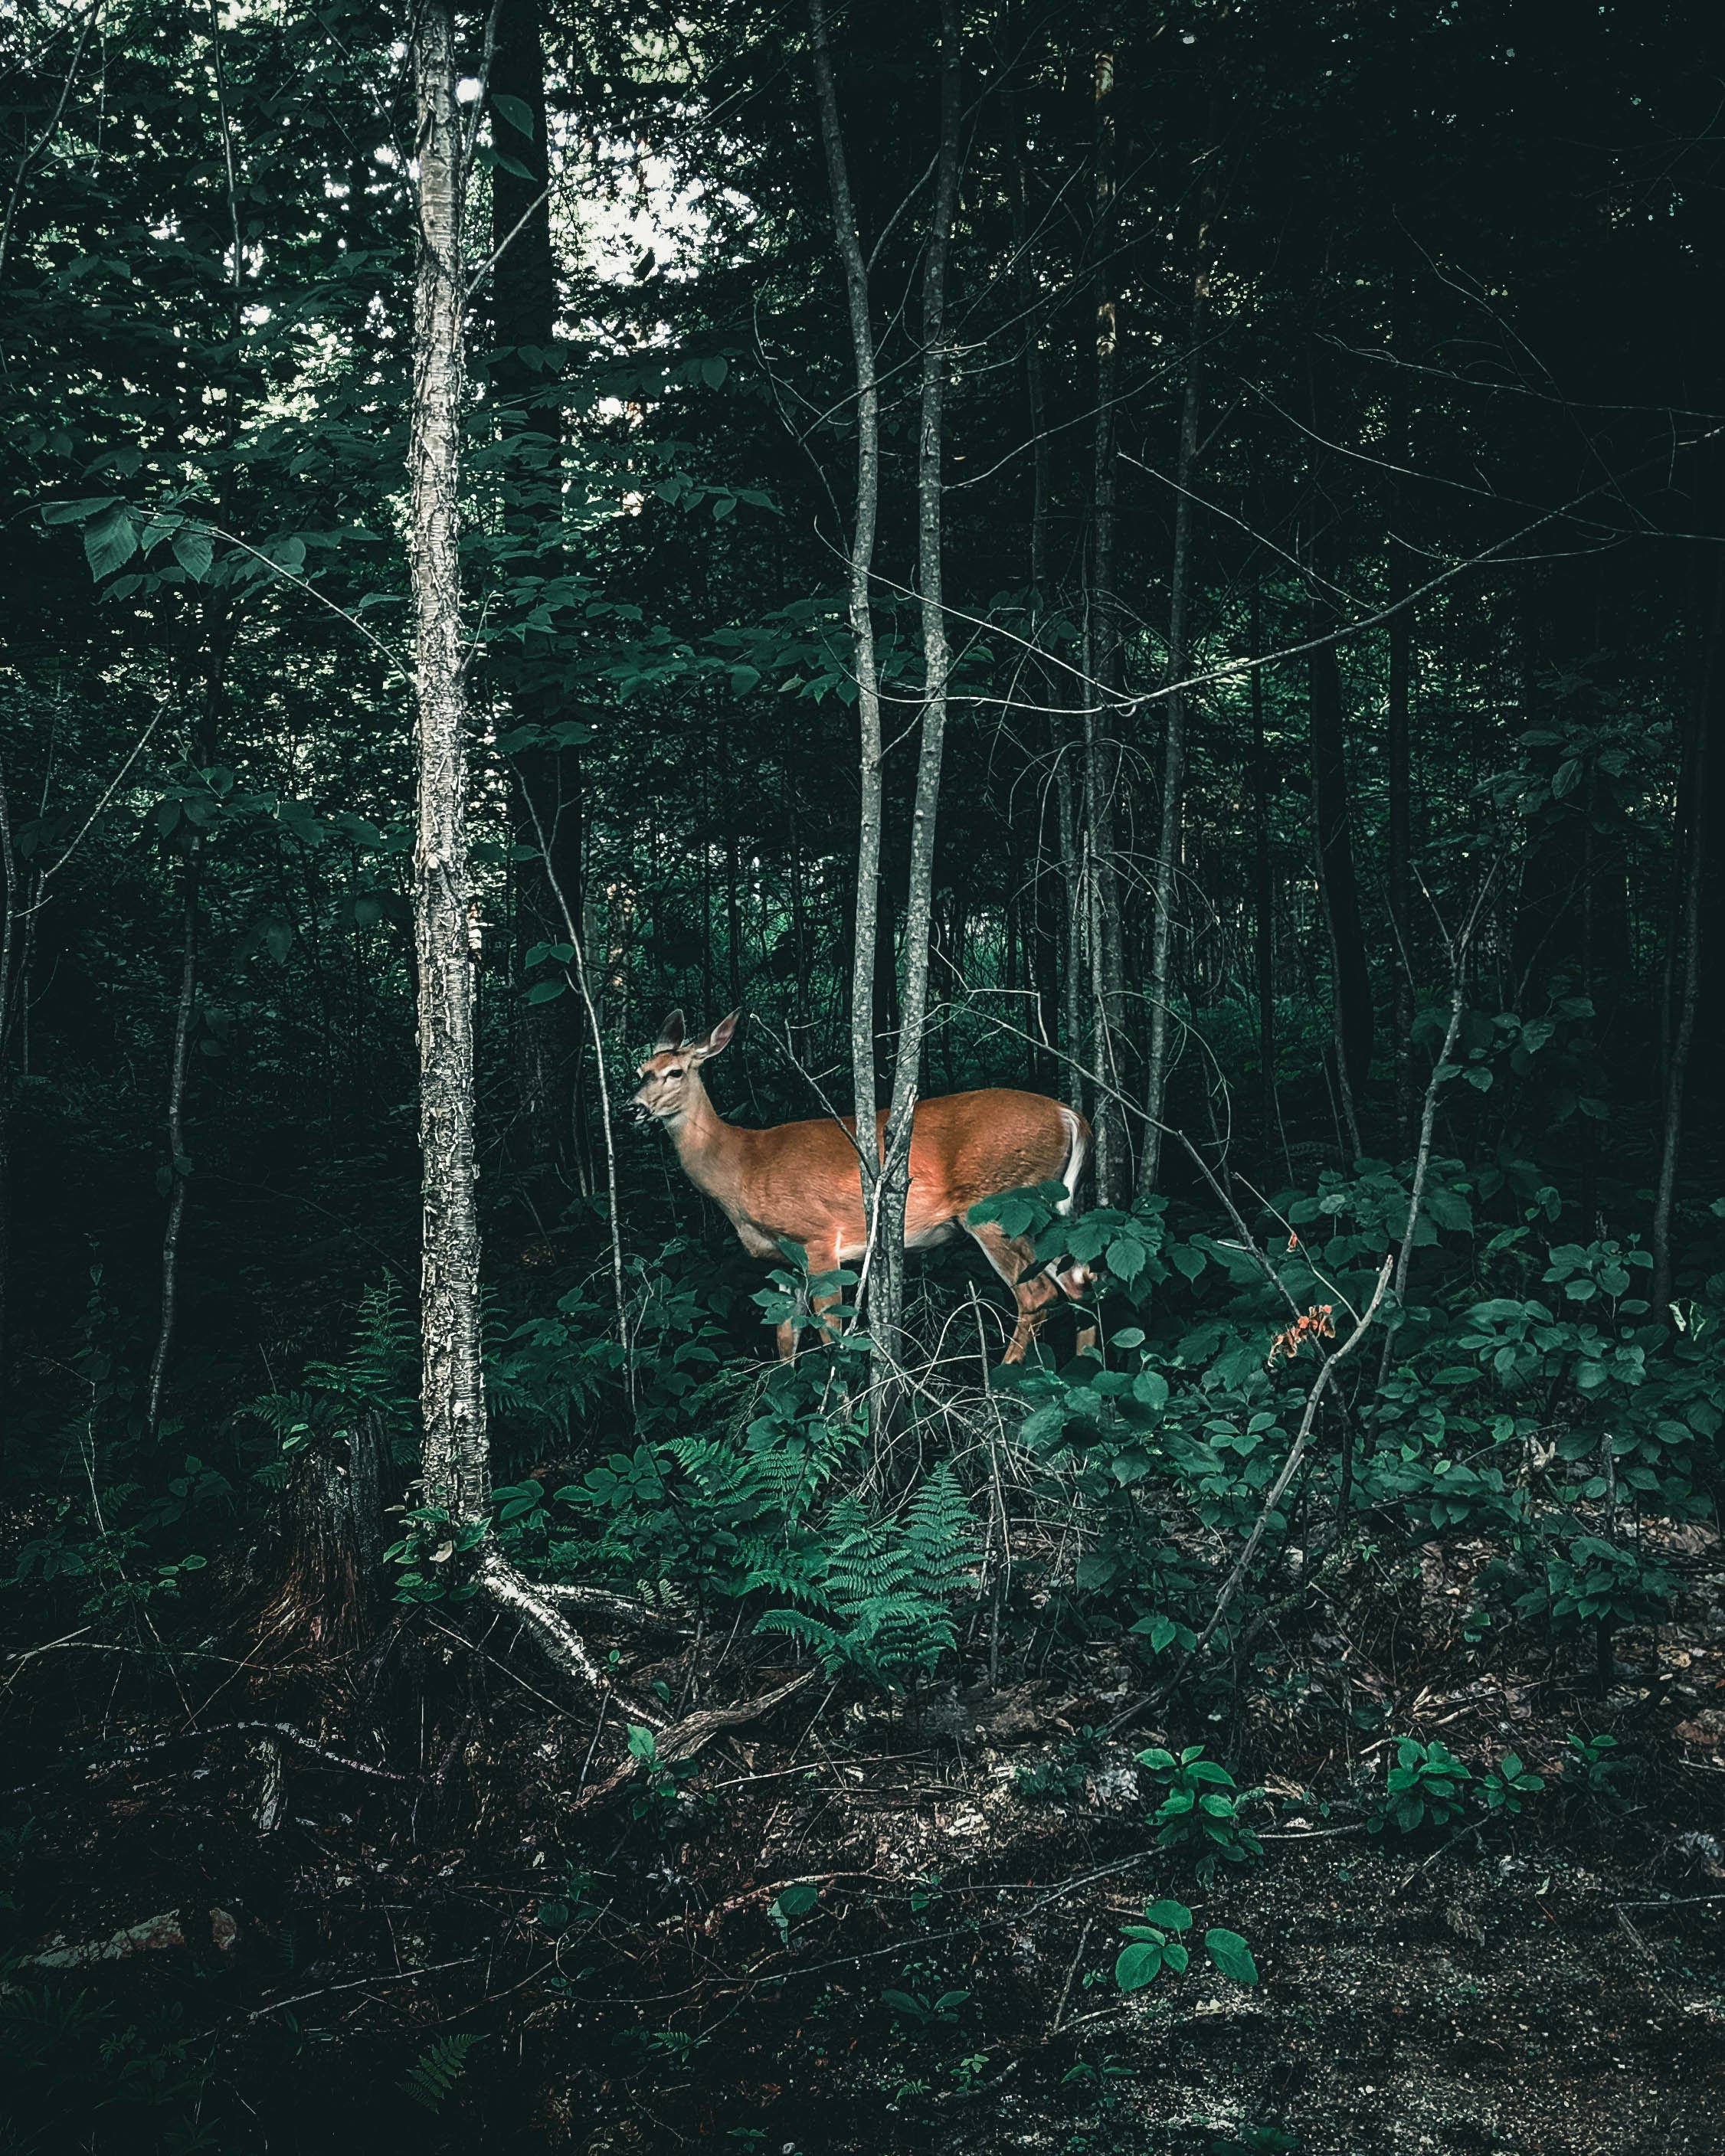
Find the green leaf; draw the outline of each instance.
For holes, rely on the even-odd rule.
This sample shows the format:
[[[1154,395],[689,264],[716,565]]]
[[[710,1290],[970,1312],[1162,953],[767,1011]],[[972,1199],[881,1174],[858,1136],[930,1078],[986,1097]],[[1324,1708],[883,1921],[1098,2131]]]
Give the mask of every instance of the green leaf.
[[[93,577],[99,581],[113,572],[136,552],[139,544],[138,533],[129,507],[121,503],[86,525],[83,536],[85,554]]]
[[[493,107],[516,131],[530,141],[535,138],[536,130],[532,110],[526,101],[513,95],[492,91],[490,100]]]
[[[543,1004],[566,993],[567,983],[565,978],[541,980],[529,987],[526,999],[530,1005]]]
[[[1194,1920],[1190,1908],[1183,1903],[1169,1899],[1161,1899],[1146,1905],[1143,1912],[1144,1921],[1166,1931],[1178,1933],[1190,1929]]]
[[[1152,1941],[1128,1944],[1117,1957],[1114,1973],[1118,1989],[1123,1993],[1130,1993],[1143,1988],[1153,1982],[1163,1966],[1164,1949],[1161,1944]]]
[[[771,1904],[771,1912],[783,1930],[787,1930],[790,1921],[807,1913],[817,1905],[821,1896],[818,1885],[803,1883],[789,1886],[783,1889]]]
[[[47,503],[40,511],[44,526],[52,526],[85,522],[114,507],[120,498],[112,495]]]
[[[1245,1938],[1233,1931],[1221,1928],[1210,1928],[1204,1934],[1205,1948],[1214,1964],[1224,1976],[1246,1987],[1257,1984],[1260,1973]]]
[[[182,526],[172,534],[172,545],[175,557],[194,583],[202,583],[211,567],[213,557],[213,540],[208,533],[198,529]]]

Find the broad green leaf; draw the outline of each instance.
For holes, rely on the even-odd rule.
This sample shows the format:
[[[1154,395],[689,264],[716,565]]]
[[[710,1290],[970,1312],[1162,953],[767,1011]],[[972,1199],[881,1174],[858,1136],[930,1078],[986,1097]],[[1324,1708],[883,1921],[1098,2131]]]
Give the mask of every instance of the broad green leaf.
[[[515,95],[493,90],[490,101],[495,109],[516,131],[528,140],[535,139],[536,131],[532,110],[525,100]]]
[[[1164,1948],[1155,1942],[1139,1942],[1127,1946],[1117,1957],[1114,1973],[1118,1989],[1124,1994],[1144,1988],[1155,1980],[1163,1964]]]
[[[200,530],[182,526],[172,534],[172,545],[175,557],[193,582],[202,583],[208,573],[213,558],[213,542],[209,534]]]
[[[1245,1938],[1234,1931],[1221,1928],[1210,1928],[1204,1934],[1205,1948],[1214,1964],[1224,1976],[1246,1987],[1257,1984],[1260,1973]]]
[[[130,509],[122,503],[87,523],[84,531],[84,547],[92,576],[100,582],[122,565],[138,550],[138,533]]]

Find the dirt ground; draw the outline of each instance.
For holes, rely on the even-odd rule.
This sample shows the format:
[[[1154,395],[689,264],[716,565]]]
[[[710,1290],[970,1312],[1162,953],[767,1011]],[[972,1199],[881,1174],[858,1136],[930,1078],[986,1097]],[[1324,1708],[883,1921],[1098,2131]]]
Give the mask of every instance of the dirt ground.
[[[13,1664],[4,1823],[12,1907],[0,2010],[13,2148],[331,2151],[382,2144],[616,2152],[707,2147],[835,2156],[855,2151],[1312,2152],[1509,2151],[1522,2156],[1680,2156],[1725,2147],[1724,1631],[1711,1573],[1681,1626],[1625,1646],[1609,1698],[1559,1664],[1435,1685],[1349,1650],[1346,1686],[1322,1694],[1325,1650],[1212,1715],[1097,1733],[1132,1705],[1131,1666],[1104,1644],[992,1689],[981,1676],[896,1710],[812,1680],[760,1723],[723,1735],[659,1797],[637,1782],[595,1805],[596,1768],[616,1751],[585,1707],[560,1704],[525,1641],[408,1620],[343,1681],[182,1654],[177,1679],[78,1643]],[[1200,1742],[1262,1784],[1263,1860],[1203,1883],[1188,1860],[1153,1845],[1136,1748]],[[1484,1765],[1511,1743],[1548,1784],[1522,1817],[1407,1838],[1368,1830],[1390,1733],[1412,1728]],[[1127,1998],[1111,1979],[1122,1925],[1168,1895],[1250,1941],[1262,1981],[1247,1989],[1204,1958]],[[1563,1774],[1568,1736],[1612,1727],[1620,1757],[1603,1791]],[[644,1650],[619,1637],[633,1684],[687,1679],[688,1649]],[[747,1666],[703,1676],[714,1697],[751,1696],[792,1672]]]

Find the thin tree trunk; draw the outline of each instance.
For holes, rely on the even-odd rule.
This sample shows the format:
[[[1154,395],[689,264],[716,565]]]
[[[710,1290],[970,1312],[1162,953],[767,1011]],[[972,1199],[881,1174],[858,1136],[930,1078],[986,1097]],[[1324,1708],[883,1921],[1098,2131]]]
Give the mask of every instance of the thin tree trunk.
[[[889,1284],[890,1344],[901,1349],[903,1250],[911,1128],[919,1091],[922,1041],[927,1023],[932,919],[932,883],[950,665],[943,595],[942,475],[944,396],[950,361],[944,341],[947,268],[958,190],[961,60],[958,0],[940,0],[941,74],[940,129],[932,205],[924,254],[921,418],[917,471],[919,602],[925,680],[919,755],[913,805],[904,932],[905,987],[886,1133],[888,1168],[878,1277]]]
[[[733,798],[727,818],[726,847],[726,903],[727,968],[730,1007],[733,1009],[740,1009],[742,1002],[742,915],[740,840],[737,827],[737,806]]]
[[[536,572],[554,578],[564,565],[560,541],[562,416],[553,362],[558,299],[547,191],[550,176],[540,0],[496,0],[490,76],[492,125],[498,147],[521,171],[497,163],[491,172],[490,388],[498,427],[521,454],[503,471],[502,514],[506,528],[536,548]],[[511,757],[511,814],[517,847],[516,936],[520,964],[532,947],[557,940],[560,909],[551,887],[555,880],[578,918],[581,909],[581,799],[578,750],[542,741],[521,747]],[[581,1063],[579,1031],[570,998],[560,998],[520,1008],[519,1063],[525,1165],[576,1175],[575,1100]],[[557,685],[534,678],[536,655],[530,644],[506,677],[516,724],[541,726],[562,715],[563,694]],[[525,131],[509,116],[518,105],[527,115]],[[537,832],[553,851],[542,855]]]
[[[879,401],[867,271],[857,227],[838,108],[824,0],[810,0],[811,49],[821,132],[833,208],[835,245],[845,280],[856,392],[857,472],[849,568],[849,613],[856,682],[860,740],[859,837],[852,946],[850,1044],[857,1142],[865,1217],[876,1232],[880,1166],[876,1116],[875,983],[878,931],[882,821],[882,738],[870,598],[870,578],[877,526],[880,479]],[[884,1348],[877,1341],[874,1376],[883,1387],[891,1376]]]
[[[1141,1194],[1154,1193],[1159,1179],[1168,1057],[1170,998],[1173,993],[1173,927],[1182,831],[1187,707],[1185,691],[1173,685],[1166,700],[1162,802],[1153,900],[1154,913],[1150,973],[1150,1025],[1145,1089],[1146,1124],[1140,1147],[1138,1185]],[[1186,671],[1194,549],[1192,488],[1199,453],[1204,370],[1203,345],[1208,326],[1210,234],[1214,208],[1214,180],[1207,177],[1200,201],[1187,361],[1177,459],[1175,514],[1170,592],[1168,683],[1178,685]]]
[[[1407,556],[1399,532],[1391,531],[1387,558],[1387,597],[1396,608],[1389,621],[1387,716],[1388,899],[1393,932],[1394,1016],[1397,1122],[1401,1132],[1411,1136],[1420,1106],[1420,1088],[1414,1065],[1412,1034],[1415,998],[1411,877],[1411,691],[1413,608],[1404,603],[1408,588]],[[1406,393],[1399,371],[1391,377],[1390,456],[1400,465],[1408,463]],[[1403,500],[1399,486],[1392,492],[1392,514],[1399,516]]]
[[[1064,739],[1055,737],[1058,833],[1064,900],[1064,961],[1061,982],[1061,1031],[1065,1055],[1071,1069],[1071,1101],[1081,1106],[1086,1104],[1081,1075],[1087,1064],[1089,1052],[1082,1033],[1082,1001],[1087,913],[1086,881],[1078,834],[1077,789],[1072,775],[1076,744],[1071,737]]]
[[[1418,1111],[1419,1092],[1412,1053],[1412,1030],[1415,1013],[1411,888],[1411,700],[1412,608],[1403,605],[1389,624],[1387,728],[1388,844],[1388,896],[1394,936],[1394,1018],[1398,1125],[1409,1132]],[[1392,550],[1389,585],[1392,602],[1405,597],[1407,574],[1398,548]]]
[[[0,872],[4,877],[4,916],[0,926],[0,1447],[3,1445],[9,1399],[8,1350],[10,1303],[12,1122],[13,1100],[11,1055],[13,1034],[18,1015],[27,1006],[28,928],[21,928],[24,887],[15,850],[3,768],[0,768]]]
[[[1032,444],[1032,475],[1029,557],[1033,625],[1047,605],[1046,538],[1051,480],[1051,446],[1047,434],[1045,380],[1030,250],[1028,166],[1023,105],[1016,93],[1008,92],[1002,100],[1011,145],[1011,224],[1014,253],[1014,299],[1023,336],[1027,414]],[[1015,59],[1019,33],[1016,6],[1009,10],[1007,33],[1009,53]]]
[[[1324,470],[1321,459],[1313,459],[1305,543],[1312,599],[1311,624],[1315,641],[1308,659],[1310,749],[1316,874],[1330,950],[1336,1088],[1350,1155],[1357,1158],[1363,1151],[1357,1105],[1368,1072],[1373,1043],[1373,1009],[1354,860],[1345,743],[1345,721],[1336,645],[1324,636],[1329,624],[1317,601]],[[1307,357],[1307,401],[1314,439],[1322,434],[1315,369],[1309,346]]]
[[[418,178],[411,429],[409,537],[416,713],[416,831],[412,875],[418,979],[423,1197],[421,1312],[424,1506],[447,1517],[448,1527],[424,1554],[429,1563],[454,1562],[456,1532],[481,1529],[487,1520],[490,1466],[483,1379],[474,1075],[474,979],[479,907],[470,884],[467,829],[468,764],[459,547],[461,424],[465,386],[463,221],[465,159],[455,92],[454,10],[449,0],[421,0],[413,40]],[[583,1640],[495,1548],[478,1545],[478,1577],[492,1600],[523,1620],[563,1671],[596,1690],[605,1682]],[[636,1707],[637,1717],[661,1727],[665,1717]]]
[[[1353,847],[1340,676],[1333,644],[1315,645],[1309,660],[1309,701],[1312,793],[1317,880],[1330,946],[1336,1070],[1342,1113],[1352,1154],[1356,1158],[1363,1150],[1356,1104],[1371,1060],[1373,1029],[1369,979],[1363,937]]]
[[[169,1205],[162,1250],[160,1314],[157,1339],[151,1362],[147,1396],[146,1427],[152,1441],[159,1430],[164,1383],[177,1311],[180,1243],[192,1164],[184,1143],[183,1112],[196,1007],[198,967],[198,897],[201,839],[194,834],[188,840],[182,870],[182,960],[171,1060],[166,1122]]]
[[[453,9],[447,0],[422,0],[415,47],[419,181],[411,451],[411,570],[416,644],[418,799],[413,874],[419,994],[420,1125],[424,1183],[422,1294],[425,1500],[461,1525],[485,1518],[489,1495],[489,1465],[480,1322],[480,1257],[474,1127],[474,996],[467,824],[468,771],[459,557],[459,488],[463,397],[463,157],[454,80]]]
[[[1051,449],[1046,423],[1046,395],[1035,284],[1031,262],[1028,157],[1022,100],[1010,91],[1003,97],[1011,151],[1010,179],[1014,298],[1024,339],[1026,410],[1032,444],[1032,485],[1029,531],[1029,640],[1037,646],[1048,605],[1047,536],[1051,494]],[[1059,967],[1044,868],[1043,815],[1039,813],[1031,900],[1039,1043],[1031,1063],[1034,1083],[1055,1065],[1047,1051],[1060,1035]],[[1065,760],[1062,722],[1050,713],[1047,727],[1048,751],[1055,766],[1065,819],[1070,817],[1070,773]],[[1006,28],[1008,58],[1017,59],[1019,38],[1019,13],[1015,5],[1009,9]],[[1065,824],[1060,824],[1058,841],[1063,868],[1072,860]],[[1045,672],[1039,676],[1045,701],[1053,701],[1050,679]]]
[[[1127,1196],[1130,1163],[1115,1046],[1120,1037],[1123,990],[1114,797],[1120,757],[1112,732],[1119,644],[1113,590],[1117,470],[1116,411],[1119,332],[1116,266],[1111,259],[1116,233],[1115,116],[1116,59],[1111,16],[1104,16],[1095,64],[1095,188],[1091,241],[1096,335],[1096,413],[1092,470],[1090,604],[1086,611],[1084,803],[1087,840],[1094,1069],[1103,1083],[1094,1106],[1096,1194],[1101,1205],[1119,1205]]]
[[[1254,874],[1256,998],[1264,1144],[1267,1153],[1278,1123],[1275,1071],[1274,889],[1269,839],[1269,777],[1264,723],[1264,669],[1255,662],[1250,675],[1253,737],[1251,782],[1254,803]],[[1255,580],[1251,593],[1250,619],[1250,657],[1257,662],[1262,651],[1261,588]]]
[[[1677,1010],[1666,1079],[1660,1171],[1653,1214],[1651,1298],[1656,1312],[1666,1312],[1675,1285],[1671,1228],[1682,1138],[1684,1098],[1699,1006],[1703,927],[1702,896],[1709,873],[1708,797],[1721,705],[1725,702],[1722,644],[1725,639],[1725,563],[1717,575],[1697,698],[1687,789],[1689,811],[1679,919],[1681,955]]]

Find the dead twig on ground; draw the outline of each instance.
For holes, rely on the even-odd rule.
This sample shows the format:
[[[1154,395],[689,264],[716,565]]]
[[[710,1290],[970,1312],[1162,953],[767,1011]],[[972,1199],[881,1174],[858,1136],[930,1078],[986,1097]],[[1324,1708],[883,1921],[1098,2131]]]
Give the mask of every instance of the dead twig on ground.
[[[811,1683],[817,1672],[809,1670],[764,1694],[727,1707],[702,1709],[668,1727],[661,1721],[655,1741],[656,1762],[668,1765],[691,1760],[716,1736],[726,1729],[742,1726],[757,1719]],[[637,1775],[642,1763],[632,1754],[605,1779],[594,1784],[578,1801],[578,1809],[590,1810],[608,1800]]]

